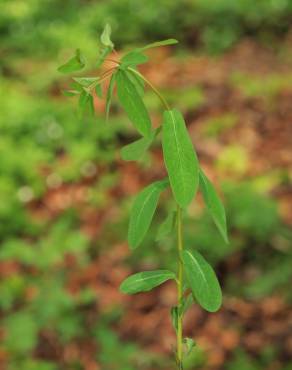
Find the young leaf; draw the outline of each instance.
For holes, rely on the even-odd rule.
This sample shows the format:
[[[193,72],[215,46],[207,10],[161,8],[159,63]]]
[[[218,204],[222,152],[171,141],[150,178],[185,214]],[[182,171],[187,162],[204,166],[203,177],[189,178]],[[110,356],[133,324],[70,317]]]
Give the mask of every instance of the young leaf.
[[[152,43],[140,48],[136,49],[137,50],[141,51],[149,49],[149,48],[153,48],[163,46],[176,44],[179,42],[175,39],[168,39],[164,40]]]
[[[199,169],[197,157],[187,130],[185,124],[183,117],[180,112],[174,109],[174,110],[165,111],[163,120],[162,143],[164,159],[168,173],[173,193],[178,204],[183,208],[189,205],[195,195],[199,181]]]
[[[191,338],[186,337],[183,341],[186,347],[186,355],[188,356],[192,351],[196,344],[195,343],[193,339]]]
[[[185,267],[187,279],[188,279],[192,292],[199,304],[206,310],[210,312],[214,312],[218,310],[222,303],[222,295],[220,286],[215,273],[213,269],[203,257],[203,256],[196,251],[183,250],[182,255],[182,259]]]
[[[78,71],[84,68],[85,64],[85,60],[82,54],[81,53],[80,49],[77,49],[75,53],[75,56],[73,57],[68,61],[64,64],[58,68],[58,71],[62,73],[69,73],[73,72]]]
[[[112,41],[111,40],[111,28],[109,24],[106,24],[104,29],[102,33],[100,38],[101,42],[104,46],[109,47],[113,49],[114,47],[114,45]]]
[[[112,98],[114,88],[115,80],[115,74],[112,74],[108,88],[106,98],[106,121],[108,121],[110,109]]]
[[[168,180],[161,180],[153,183],[142,190],[137,196],[134,202],[131,213],[128,234],[128,241],[131,248],[133,249],[139,246],[148,230],[157,207],[159,197],[161,193],[168,185]]]
[[[147,271],[138,273],[130,276],[121,283],[120,287],[120,291],[127,294],[133,294],[141,292],[147,292],[160,285],[166,281],[171,279],[175,279],[175,275],[173,272],[166,270],[157,270],[153,271]]]
[[[148,61],[148,57],[140,52],[134,50],[124,55],[121,59],[121,66],[124,68],[126,68],[130,66],[134,67],[137,65],[145,63]]]
[[[225,210],[223,204],[218,196],[214,187],[210,181],[200,168],[199,174],[200,182],[200,188],[203,195],[204,200],[205,204],[213,219],[217,227],[225,242],[228,243],[227,229],[226,220]]]
[[[151,132],[151,121],[147,110],[141,98],[134,85],[130,80],[125,72],[121,70],[119,70],[116,75],[117,91],[120,102],[123,107],[129,118],[140,133],[144,136],[149,136]]]
[[[114,47],[114,45],[112,41],[111,40],[111,28],[109,24],[106,24],[104,29],[101,35],[100,40],[103,46],[103,47],[100,48],[99,55],[97,61],[97,68],[99,68],[103,63],[106,58],[112,51]]]
[[[153,130],[150,135],[149,137],[144,137],[127,145],[121,149],[121,156],[123,160],[128,161],[136,161],[140,159],[151,145],[156,136],[157,132],[157,130]]]
[[[161,225],[159,226],[158,231],[156,237],[156,241],[159,241],[165,239],[172,231],[174,227],[175,221],[175,212],[173,211],[168,214],[168,215]]]

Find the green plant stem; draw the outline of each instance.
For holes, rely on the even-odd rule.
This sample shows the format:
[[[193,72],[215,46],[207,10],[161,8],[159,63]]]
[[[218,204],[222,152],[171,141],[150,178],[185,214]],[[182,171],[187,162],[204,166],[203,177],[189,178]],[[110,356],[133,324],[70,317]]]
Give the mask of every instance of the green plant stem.
[[[114,68],[111,68],[106,71],[100,76],[98,80],[94,82],[86,88],[84,89],[87,90],[89,92],[93,89],[99,84],[104,81],[109,77],[110,77],[113,72],[116,68],[117,67],[112,67]]]
[[[178,312],[177,335],[177,352],[176,356],[177,362],[177,370],[183,370],[183,313],[181,309],[183,301],[183,276],[184,272],[183,269],[182,256],[181,256],[183,249],[182,224],[182,212],[181,208],[177,203],[177,239],[178,261],[178,269],[176,283],[177,281],[177,302]],[[166,110],[170,110],[170,107],[167,102],[161,94],[155,87],[152,83],[136,70],[130,67],[129,66],[129,70],[134,73],[142,79],[154,92],[158,96]]]
[[[183,361],[183,314],[181,309],[182,305],[183,295],[183,265],[181,256],[183,249],[182,225],[182,220],[181,209],[179,205],[177,205],[177,239],[178,261],[178,269],[177,280],[178,294],[177,301],[178,312],[177,335],[177,356],[178,370],[182,370],[183,368],[182,359]]]
[[[154,92],[159,98],[164,106],[166,110],[170,110],[170,107],[167,102],[164,98],[152,83],[136,70],[133,68],[130,67],[127,69],[134,73],[138,76],[146,83],[147,83]]]

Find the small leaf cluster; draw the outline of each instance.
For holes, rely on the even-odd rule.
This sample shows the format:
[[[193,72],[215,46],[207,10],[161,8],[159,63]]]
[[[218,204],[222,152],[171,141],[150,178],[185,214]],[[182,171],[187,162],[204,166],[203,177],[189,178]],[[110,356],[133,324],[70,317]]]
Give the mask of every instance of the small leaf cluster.
[[[115,62],[115,67],[103,73],[99,78],[75,78],[80,94],[79,102],[83,107],[89,100],[92,107],[92,88],[99,86],[107,78],[111,78],[106,96],[106,115],[108,116],[112,97],[116,87],[118,100],[134,127],[142,137],[125,147],[121,151],[122,158],[126,160],[138,160],[148,150],[155,139],[161,136],[163,156],[167,174],[166,178],[160,179],[145,187],[135,198],[131,212],[128,233],[128,242],[131,249],[136,249],[141,245],[156,212],[161,194],[170,190],[167,194],[172,194],[178,210],[186,210],[195,197],[199,190],[202,194],[204,202],[213,220],[224,240],[228,243],[225,211],[221,201],[214,187],[201,168],[182,113],[176,109],[171,109],[155,87],[137,70],[137,66],[146,62],[148,58],[144,53],[147,49],[177,43],[173,38],[151,44],[128,52]],[[211,266],[200,253],[192,249],[183,249],[180,253],[179,258],[185,272],[184,296],[171,311],[173,323],[176,330],[178,321],[194,301],[207,311],[214,312],[220,308],[222,301],[222,295],[219,283],[215,273]],[[160,270],[140,272],[130,276],[122,282],[120,289],[123,293],[132,294],[149,291],[168,280],[178,281],[178,275],[170,270],[160,269]],[[154,128],[151,121],[151,117],[143,100],[145,85],[149,85],[161,100],[165,109],[161,124],[158,128]],[[171,211],[159,229],[157,239],[161,240],[178,225],[178,212]],[[98,60],[98,67],[114,49],[114,45],[110,38],[110,28],[107,24],[101,38],[103,48]],[[78,51],[75,56],[60,68],[60,72],[76,70],[78,62],[80,69],[84,68]],[[193,347],[193,342],[186,338],[186,345],[189,349]]]

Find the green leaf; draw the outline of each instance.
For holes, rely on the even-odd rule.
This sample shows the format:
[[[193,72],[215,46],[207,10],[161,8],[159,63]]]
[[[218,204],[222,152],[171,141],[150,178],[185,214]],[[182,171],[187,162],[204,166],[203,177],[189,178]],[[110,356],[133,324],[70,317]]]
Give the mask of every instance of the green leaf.
[[[182,114],[178,111],[174,109],[174,110],[165,111],[163,120],[162,143],[164,159],[168,173],[173,193],[176,201],[183,208],[189,205],[195,195],[199,181],[199,171],[198,160],[186,127]]]
[[[80,49],[77,49],[75,53],[75,56],[73,57],[68,61],[64,64],[58,68],[58,71],[62,73],[69,73],[73,72],[78,71],[84,68],[85,64],[85,60],[82,54],[81,53]]]
[[[73,83],[72,81],[71,85],[70,83],[71,89],[76,90],[80,93],[84,91],[84,87],[82,86],[78,83],[74,81]]]
[[[173,306],[172,308],[171,306],[171,312],[170,310],[171,316],[172,324],[175,331],[177,332],[178,326],[179,313],[178,308],[177,306]]]
[[[138,75],[133,72],[131,71],[133,70],[127,70],[125,71],[128,77],[133,84],[134,84],[137,91],[142,98],[144,96],[145,84],[142,78]]]
[[[149,137],[144,137],[127,145],[121,149],[121,156],[123,160],[128,161],[136,161],[140,159],[151,145],[156,136],[157,132],[157,130],[153,130],[150,135]]]
[[[225,242],[228,243],[227,227],[226,222],[226,216],[224,207],[219,197],[218,196],[214,187],[210,181],[200,168],[199,174],[200,184],[200,188],[203,195],[204,202],[214,221],[217,227]]]
[[[102,98],[102,88],[100,84],[97,84],[95,87],[95,91],[97,96],[100,98]]]
[[[112,74],[108,88],[106,98],[106,121],[108,121],[110,109],[113,93],[115,81],[115,74]]]
[[[194,301],[193,298],[192,294],[187,295],[189,296],[183,297],[182,302],[180,308],[180,314],[183,315],[185,314],[188,309],[189,309],[193,302]]]
[[[130,276],[121,283],[120,287],[120,291],[127,294],[133,294],[141,292],[147,292],[160,285],[166,281],[171,279],[175,279],[175,275],[173,272],[166,270],[157,270],[153,271],[147,271],[138,273]]]
[[[141,51],[146,50],[150,48],[153,48],[163,46],[176,44],[179,42],[175,39],[168,39],[164,40],[152,43],[140,48],[139,48],[135,50]]]
[[[124,55],[121,59],[121,66],[124,68],[126,68],[130,66],[134,66],[145,63],[148,61],[148,57],[140,52],[134,50]]]
[[[217,278],[215,273],[213,269],[203,257],[203,256],[196,251],[183,250],[182,254],[182,258],[186,273],[187,278],[189,282],[192,292],[198,303],[206,310],[210,312],[214,312],[218,310],[222,303],[222,295],[220,286]]]
[[[195,343],[193,339],[187,337],[183,339],[183,343],[185,344],[186,350],[186,356],[188,356],[192,351],[196,344]]]
[[[130,80],[125,72],[121,70],[119,70],[116,75],[117,89],[118,97],[122,106],[127,114],[129,118],[140,133],[144,136],[149,136],[151,132],[151,121],[147,110],[134,84]]]
[[[153,183],[142,190],[137,196],[134,202],[131,213],[128,234],[128,241],[131,248],[133,249],[139,246],[143,239],[149,228],[157,206],[159,197],[161,193],[168,185],[168,180],[161,180]]]
[[[91,94],[85,91],[84,91],[80,94],[79,103],[79,107],[82,114],[84,114],[88,112],[92,115],[94,114],[94,109],[93,98]]]
[[[114,48],[114,45],[112,41],[111,40],[111,26],[108,24],[106,24],[104,29],[101,35],[100,40],[103,45],[107,47]]]
[[[72,79],[83,87],[87,88],[96,83],[101,79],[98,77],[76,77]]]
[[[176,215],[174,211],[171,211],[166,218],[159,227],[158,230],[156,237],[156,241],[159,241],[164,239],[173,231],[175,223]]]

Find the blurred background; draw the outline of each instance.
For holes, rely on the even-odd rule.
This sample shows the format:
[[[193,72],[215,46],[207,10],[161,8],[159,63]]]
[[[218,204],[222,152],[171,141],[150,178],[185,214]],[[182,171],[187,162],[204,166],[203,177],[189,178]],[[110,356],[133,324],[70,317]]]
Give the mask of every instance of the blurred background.
[[[144,185],[163,175],[162,156],[158,145],[137,163],[120,160],[120,148],[138,137],[114,99],[110,123],[105,122],[103,100],[94,101],[98,115],[92,119],[80,119],[76,111],[77,102],[63,96],[61,90],[70,81],[55,70],[80,47],[89,60],[94,61],[98,52],[98,38],[105,23],[109,22],[113,29],[113,39],[120,50],[167,38],[178,38],[179,45],[148,51],[152,61],[141,70],[160,89],[171,104],[182,110],[203,167],[222,195],[226,209],[231,241],[227,246],[221,239],[202,205],[200,197],[191,205],[185,224],[185,244],[201,251],[216,267],[224,293],[224,306],[217,314],[205,314],[199,307],[192,307],[185,320],[185,335],[196,339],[197,346],[186,362],[186,369],[226,370],[291,370],[292,354],[291,266],[292,218],[292,2],[288,0],[150,0],[146,2],[125,0],[0,0],[0,92],[0,278],[0,369],[9,370],[164,370],[173,369],[172,350],[174,338],[168,311],[175,302],[176,296],[174,283],[167,283],[151,292],[130,297],[120,294],[117,287],[127,275],[143,269],[174,268],[176,256],[172,238],[155,242],[156,230],[172,205],[166,198],[162,201],[144,246],[130,255],[126,242],[128,217],[133,197]],[[145,98],[155,124],[160,124],[162,106],[153,93],[147,92]]]

